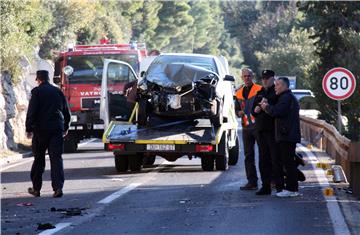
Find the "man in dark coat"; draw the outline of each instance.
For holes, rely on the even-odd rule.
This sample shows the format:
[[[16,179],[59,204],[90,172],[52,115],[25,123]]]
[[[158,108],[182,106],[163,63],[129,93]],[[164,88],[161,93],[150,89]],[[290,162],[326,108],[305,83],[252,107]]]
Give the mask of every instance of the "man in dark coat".
[[[47,149],[48,151],[51,167],[51,173],[52,187],[54,191],[53,197],[61,197],[63,194],[64,174],[62,157],[63,147],[63,138],[67,133],[70,123],[71,114],[65,97],[60,89],[50,84],[48,71],[44,70],[38,70],[36,76],[36,80],[39,85],[31,91],[31,98],[29,104],[26,120],[26,130],[28,138],[32,138],[32,148],[34,156],[34,160],[31,171],[31,178],[33,186],[27,190],[29,193],[36,197],[40,196],[40,192],[42,185],[42,175],[45,169],[45,153]]]
[[[274,81],[275,72],[271,70],[262,70],[262,83],[263,87],[257,94],[254,103],[252,111],[253,116],[255,116],[256,124],[256,128],[259,135],[259,139],[258,143],[261,154],[259,154],[259,168],[262,182],[262,186],[260,190],[256,192],[256,195],[271,195],[271,181],[273,180],[276,184],[280,192],[282,189],[281,183],[282,181],[283,175],[278,175],[274,173],[280,173],[281,168],[279,159],[279,155],[278,146],[275,140],[275,122],[274,118],[260,108],[260,103],[265,98],[270,105],[275,105],[277,101],[277,96],[275,92],[275,88]]]
[[[282,164],[285,171],[286,178],[284,190],[275,194],[279,197],[294,197],[299,195],[298,190],[297,168],[295,160],[295,155],[296,143],[299,143],[301,139],[299,112],[299,104],[289,88],[289,79],[286,77],[279,77],[275,83],[275,91],[278,96],[278,100],[275,105],[271,105],[265,98],[260,104],[261,108],[270,115],[275,118],[275,139],[278,144]]]

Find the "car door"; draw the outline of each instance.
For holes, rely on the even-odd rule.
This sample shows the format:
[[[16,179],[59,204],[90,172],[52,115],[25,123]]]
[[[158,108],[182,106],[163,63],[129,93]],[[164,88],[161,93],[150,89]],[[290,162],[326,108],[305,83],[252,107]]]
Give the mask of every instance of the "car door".
[[[104,121],[104,125],[105,129],[106,129],[110,121],[114,120],[127,121],[131,114],[134,104],[133,102],[128,102],[127,97],[132,88],[136,87],[137,83],[137,77],[135,72],[132,68],[130,64],[126,63],[126,62],[108,59],[104,59],[104,63],[101,86],[100,111],[100,119]]]

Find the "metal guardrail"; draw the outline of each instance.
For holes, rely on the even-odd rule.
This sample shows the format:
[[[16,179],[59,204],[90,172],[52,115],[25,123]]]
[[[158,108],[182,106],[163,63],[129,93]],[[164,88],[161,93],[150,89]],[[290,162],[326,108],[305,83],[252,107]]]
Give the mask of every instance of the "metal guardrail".
[[[301,116],[300,119],[301,133],[303,138],[308,141],[315,146],[325,151],[331,158],[335,160],[335,164],[342,166],[346,175],[349,180],[350,186],[353,190],[353,194],[358,197],[360,197],[360,142],[352,142],[347,138],[343,136],[337,131],[335,127],[328,123],[323,120],[314,119],[307,117]]]

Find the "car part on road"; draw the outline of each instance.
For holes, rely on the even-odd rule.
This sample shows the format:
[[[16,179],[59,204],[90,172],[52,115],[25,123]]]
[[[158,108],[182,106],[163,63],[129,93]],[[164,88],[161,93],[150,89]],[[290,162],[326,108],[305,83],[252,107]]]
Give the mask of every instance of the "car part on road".
[[[43,223],[38,223],[37,231],[38,230],[45,230],[57,228],[55,226],[50,223],[46,223],[42,224]]]

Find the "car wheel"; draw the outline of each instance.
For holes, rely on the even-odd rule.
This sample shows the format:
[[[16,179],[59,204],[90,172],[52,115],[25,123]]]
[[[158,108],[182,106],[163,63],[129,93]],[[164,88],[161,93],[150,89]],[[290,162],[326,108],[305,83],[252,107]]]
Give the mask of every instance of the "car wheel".
[[[216,166],[216,170],[225,171],[228,169],[229,152],[228,148],[227,137],[227,135],[225,131],[218,146],[218,153],[216,156],[215,160]]]
[[[211,155],[204,155],[202,156],[201,157],[201,165],[203,170],[206,171],[213,171],[214,169],[214,157]]]
[[[118,172],[122,172],[122,173],[127,171],[128,169],[129,164],[128,160],[128,156],[118,154],[114,153],[115,165],[115,167]]]
[[[230,149],[229,150],[229,165],[236,165],[238,161],[239,155],[239,140],[238,136],[237,136],[235,141],[236,145]]]

